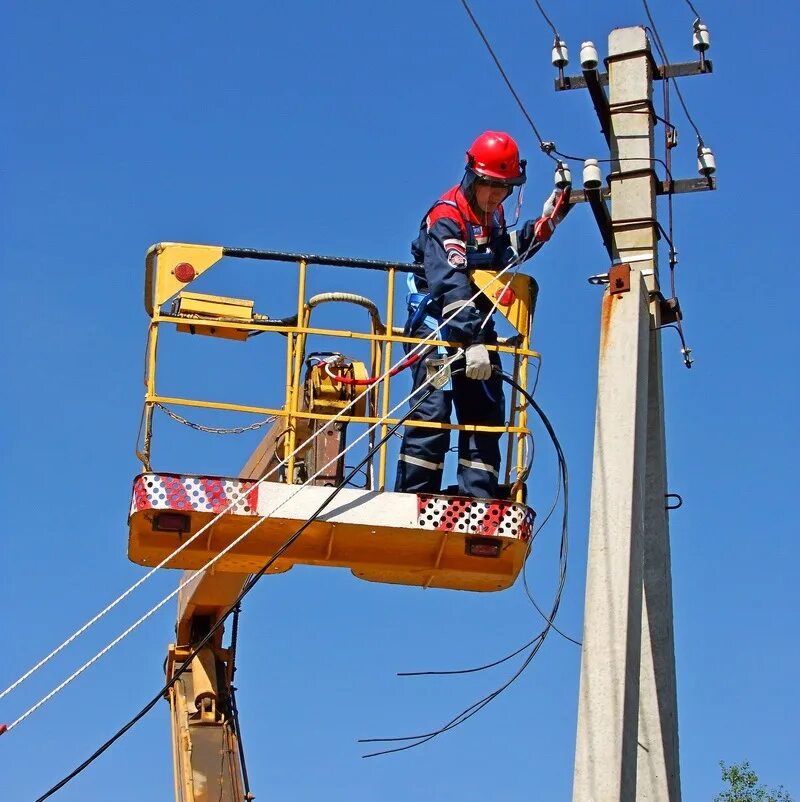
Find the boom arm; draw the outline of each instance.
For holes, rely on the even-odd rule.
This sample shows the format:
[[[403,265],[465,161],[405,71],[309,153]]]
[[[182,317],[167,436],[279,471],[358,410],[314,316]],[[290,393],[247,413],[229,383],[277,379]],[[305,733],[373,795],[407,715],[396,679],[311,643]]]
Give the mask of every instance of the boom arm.
[[[231,687],[234,670],[234,654],[222,646],[222,626],[210,643],[197,654],[188,670],[182,674],[170,689],[169,696],[171,710],[176,802],[243,802],[250,798],[244,790]],[[167,673],[170,678],[197,645],[226,613],[242,591],[249,575],[214,571],[213,567],[198,574],[179,594],[176,630],[177,644],[169,647]],[[258,479],[280,465],[277,451],[285,433],[285,420],[279,420],[270,428],[241,471],[241,479]],[[345,426],[338,426],[333,432],[336,436],[316,439],[315,446],[301,452],[307,472],[314,473],[317,465],[324,465],[344,448]],[[315,399],[317,407],[324,406],[324,388],[320,389],[309,379],[301,406],[305,410],[307,399]],[[335,484],[340,480],[343,463],[323,473],[313,484]],[[296,427],[297,437],[304,442],[320,421],[300,421]],[[192,576],[192,571],[184,571],[182,583]]]
[[[244,792],[238,740],[232,715],[231,683],[234,671],[233,653],[222,648],[222,627],[213,640],[193,660],[191,666],[173,685],[169,694],[171,714],[175,792],[176,802],[244,802],[249,798]],[[217,572],[210,568],[201,573],[179,593],[176,630],[177,644],[169,647],[167,673],[169,678],[210,629],[228,610],[243,588],[249,575]],[[242,470],[242,478],[258,479],[276,463],[275,450],[282,426],[279,422],[269,430]],[[184,571],[182,582],[191,576],[191,571]]]

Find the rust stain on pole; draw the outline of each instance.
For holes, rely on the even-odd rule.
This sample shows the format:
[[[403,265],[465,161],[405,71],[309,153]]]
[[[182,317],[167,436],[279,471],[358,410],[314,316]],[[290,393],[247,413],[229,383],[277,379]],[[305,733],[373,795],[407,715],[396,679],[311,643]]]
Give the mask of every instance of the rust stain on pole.
[[[612,320],[615,301],[621,300],[621,296],[615,296],[607,291],[603,298],[601,313],[600,348],[600,360],[604,360],[608,342],[610,328]]]

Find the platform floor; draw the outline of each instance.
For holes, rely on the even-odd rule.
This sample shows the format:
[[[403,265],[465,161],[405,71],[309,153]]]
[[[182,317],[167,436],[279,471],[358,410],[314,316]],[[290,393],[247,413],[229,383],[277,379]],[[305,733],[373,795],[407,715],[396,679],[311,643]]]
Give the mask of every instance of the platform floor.
[[[512,586],[525,561],[535,513],[525,505],[508,501],[360,490],[345,487],[269,571],[282,572],[297,564],[350,568],[354,575],[365,580],[422,586],[483,591],[499,590]],[[291,485],[231,478],[155,473],[145,473],[135,478],[129,522],[129,558],[137,564],[155,566],[223,512],[213,524],[165,564],[167,568],[200,569],[254,525],[254,530],[219,558],[213,570],[248,574],[257,571],[333,492],[333,488]],[[478,556],[469,552],[477,546],[498,556]]]

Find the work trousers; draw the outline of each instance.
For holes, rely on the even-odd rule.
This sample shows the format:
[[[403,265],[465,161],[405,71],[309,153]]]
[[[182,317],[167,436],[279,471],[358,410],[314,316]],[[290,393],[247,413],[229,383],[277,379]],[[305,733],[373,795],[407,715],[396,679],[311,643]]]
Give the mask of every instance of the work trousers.
[[[456,361],[452,367],[463,369],[452,377],[452,389],[435,389],[408,419],[449,423],[454,405],[459,424],[504,425],[505,405],[502,380],[495,373],[486,381],[471,380],[463,374],[464,361]],[[407,426],[404,431],[395,486],[396,492],[413,492],[440,493],[445,457],[450,445],[450,431],[424,427]],[[458,431],[458,493],[467,497],[497,498],[500,461],[500,433],[489,433]],[[428,355],[411,366],[415,392],[411,399],[412,406],[431,385],[421,388],[427,377],[426,363],[429,359],[442,357],[433,349]],[[500,367],[500,359],[497,352],[490,352],[491,364]],[[431,330],[424,328],[414,336],[425,337]]]

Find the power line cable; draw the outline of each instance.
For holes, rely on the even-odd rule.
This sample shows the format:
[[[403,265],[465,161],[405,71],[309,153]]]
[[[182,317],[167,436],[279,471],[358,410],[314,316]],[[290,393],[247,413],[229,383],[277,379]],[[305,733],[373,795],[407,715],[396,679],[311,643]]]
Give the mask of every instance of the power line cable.
[[[416,741],[404,746],[374,752],[361,756],[367,758],[408,750],[419,746],[465,722],[480,711],[510,686],[524,671],[538,652],[542,645],[551,626],[547,626],[534,640],[535,644],[532,648],[530,653],[516,672],[504,683],[499,687],[461,712],[440,729],[427,733],[410,736],[387,738],[359,739],[362,743],[375,742],[382,742],[387,743],[405,741]],[[562,580],[558,595],[563,585]]]
[[[690,9],[698,19],[702,19],[700,14],[690,0],[685,0],[686,3]]]
[[[534,0],[536,6],[544,19],[553,32],[556,42],[560,41],[560,36],[556,28],[547,14],[539,0]]]
[[[654,41],[663,61],[669,69],[671,66],[666,51],[659,34],[652,14],[648,4],[647,0],[642,0],[646,14],[651,26],[651,31]],[[688,120],[695,131],[700,146],[704,146],[704,142],[699,129],[691,115],[685,102],[676,79],[674,82],[675,90],[681,105]]]
[[[676,298],[675,268],[677,263],[677,251],[674,244],[674,212],[673,205],[674,183],[671,173],[671,153],[673,144],[670,131],[665,129],[664,146],[664,165],[670,180],[667,196],[668,234],[659,222],[658,227],[668,244],[669,248],[670,293],[672,298]],[[662,92],[665,118],[665,126],[670,126],[672,130],[676,130],[671,121],[670,94],[670,84],[671,80],[686,115],[696,132],[699,146],[703,145],[702,137],[689,113],[680,91],[677,80],[670,79],[665,70]],[[671,326],[677,331],[681,342],[681,352],[685,366],[690,369],[692,365],[691,351],[686,342],[681,317],[677,314],[675,324]],[[651,33],[662,61],[662,68],[669,66],[665,49],[656,28],[655,23],[646,0],[643,0],[646,12],[652,26]],[[687,0],[689,7],[695,10]]]
[[[541,150],[550,158],[556,160],[552,155],[554,145],[552,142],[545,142],[531,117],[513,86],[500,61],[472,11],[467,0],[460,0],[473,25],[479,34],[496,65],[505,83],[530,126],[539,142]]]

